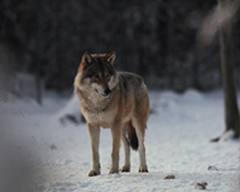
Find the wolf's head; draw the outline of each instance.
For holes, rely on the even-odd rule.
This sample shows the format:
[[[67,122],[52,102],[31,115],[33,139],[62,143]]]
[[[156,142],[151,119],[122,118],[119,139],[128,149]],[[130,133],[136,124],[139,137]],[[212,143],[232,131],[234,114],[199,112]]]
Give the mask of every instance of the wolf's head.
[[[115,52],[109,52],[111,53],[92,54],[88,53],[84,53],[81,59],[78,74],[75,80],[75,86],[84,91],[88,91],[93,92],[99,96],[105,97],[109,97],[111,95],[112,91],[116,86],[118,82],[118,78],[117,73],[113,65],[115,60],[116,56]]]

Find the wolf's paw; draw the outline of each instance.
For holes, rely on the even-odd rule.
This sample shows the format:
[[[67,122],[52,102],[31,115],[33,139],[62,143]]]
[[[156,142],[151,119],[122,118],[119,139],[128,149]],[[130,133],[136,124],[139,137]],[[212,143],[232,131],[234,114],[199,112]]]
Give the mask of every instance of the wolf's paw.
[[[147,166],[140,166],[139,171],[141,173],[148,173],[148,169]]]
[[[100,175],[100,171],[98,170],[91,170],[88,174],[89,177],[91,177],[95,176]]]
[[[121,170],[121,172],[130,172],[130,166],[126,165],[124,165]]]
[[[114,168],[111,168],[109,172],[109,174],[115,174],[119,173],[119,170]]]

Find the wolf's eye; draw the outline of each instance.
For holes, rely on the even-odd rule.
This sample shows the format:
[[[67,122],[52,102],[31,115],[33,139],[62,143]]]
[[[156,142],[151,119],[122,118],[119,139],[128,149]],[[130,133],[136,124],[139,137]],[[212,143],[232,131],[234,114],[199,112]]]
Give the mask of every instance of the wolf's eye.
[[[88,74],[85,74],[85,78],[90,78],[90,79],[94,76],[90,73],[86,73]]]
[[[105,74],[105,80],[109,81],[110,79],[110,74],[106,73],[108,74]]]
[[[94,75],[91,79],[91,81],[97,83],[99,80],[100,79],[95,76]]]

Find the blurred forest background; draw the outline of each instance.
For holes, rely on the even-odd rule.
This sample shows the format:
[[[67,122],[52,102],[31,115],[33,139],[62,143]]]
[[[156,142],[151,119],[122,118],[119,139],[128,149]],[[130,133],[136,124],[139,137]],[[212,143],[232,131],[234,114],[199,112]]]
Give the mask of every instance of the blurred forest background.
[[[18,72],[29,73],[43,80],[46,88],[60,91],[72,89],[73,79],[79,64],[80,58],[84,51],[101,52],[116,50],[117,54],[117,61],[116,65],[118,69],[138,73],[144,77],[149,87],[154,88],[169,89],[180,92],[190,88],[194,88],[203,91],[213,90],[222,87],[222,83],[220,70],[219,41],[217,37],[209,46],[202,46],[197,37],[203,20],[217,4],[216,0],[203,1],[199,0],[157,0],[153,1],[139,0],[123,0],[119,1],[107,0],[100,1],[96,0],[59,0],[55,1],[43,0],[39,1],[27,0],[0,0],[0,43],[4,50],[8,50],[9,56]],[[240,50],[240,21],[235,19],[232,38],[236,54],[235,60],[238,86],[240,88],[240,58],[237,54]]]

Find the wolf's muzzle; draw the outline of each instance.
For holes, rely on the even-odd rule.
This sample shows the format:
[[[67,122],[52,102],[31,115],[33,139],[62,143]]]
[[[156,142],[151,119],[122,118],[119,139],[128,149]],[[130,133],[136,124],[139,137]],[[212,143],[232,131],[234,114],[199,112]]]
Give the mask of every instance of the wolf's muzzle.
[[[108,88],[107,87],[104,91],[104,95],[102,96],[106,96],[110,95],[112,91]]]

